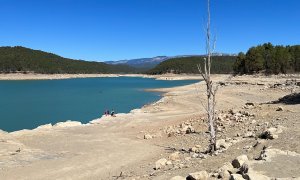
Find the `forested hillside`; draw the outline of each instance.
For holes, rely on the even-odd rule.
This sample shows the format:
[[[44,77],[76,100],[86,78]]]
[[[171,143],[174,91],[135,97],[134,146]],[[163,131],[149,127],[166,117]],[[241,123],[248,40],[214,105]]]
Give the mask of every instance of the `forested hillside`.
[[[57,55],[37,50],[34,50],[18,46],[16,47],[0,47],[0,73],[25,72],[32,72],[46,74],[62,73],[73,74],[77,74],[82,73],[82,74],[105,73],[126,73],[135,72],[135,69],[126,65],[111,65],[99,62],[91,62],[80,60],[75,60],[61,57]]]
[[[194,56],[192,57],[185,57],[170,59],[161,63],[154,68],[149,71],[148,70],[148,74],[153,74],[174,73],[178,74],[182,73],[186,73],[190,74],[195,73],[199,73],[197,66],[199,64],[203,65],[204,61],[204,59],[203,61],[204,56]],[[232,73],[233,71],[233,65],[236,60],[236,56],[213,56],[212,59],[212,63],[211,72],[217,74]]]
[[[267,44],[260,45],[249,49],[246,54],[240,52],[234,65],[234,72],[237,74],[251,74],[259,72],[264,72],[267,74],[291,73],[296,72],[300,72],[300,45],[290,46],[274,46],[270,43],[265,43]]]

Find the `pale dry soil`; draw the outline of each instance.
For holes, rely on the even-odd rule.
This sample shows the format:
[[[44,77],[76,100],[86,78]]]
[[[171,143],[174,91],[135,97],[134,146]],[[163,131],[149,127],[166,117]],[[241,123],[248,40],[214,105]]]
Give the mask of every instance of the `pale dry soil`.
[[[218,133],[218,138],[232,138],[265,123],[270,126],[281,125],[285,127],[284,131],[280,134],[278,139],[265,141],[254,148],[247,150],[243,147],[254,145],[258,140],[254,138],[245,138],[230,147],[225,151],[215,156],[209,156],[205,159],[195,158],[184,160],[191,155],[187,153],[181,153],[181,161],[182,167],[178,169],[166,168],[154,170],[154,163],[161,158],[166,158],[176,150],[187,149],[199,144],[204,151],[207,147],[209,135],[208,136],[205,116],[205,86],[203,82],[181,87],[162,89],[158,90],[164,92],[164,97],[159,101],[127,114],[119,114],[115,117],[104,117],[96,120],[91,124],[72,127],[46,127],[33,130],[26,130],[10,133],[0,132],[0,179],[85,179],[169,179],[174,176],[179,175],[186,177],[189,173],[204,170],[212,173],[226,162],[230,162],[239,155],[246,154],[252,160],[258,157],[263,147],[270,147],[286,151],[291,151],[300,154],[300,104],[268,103],[291,93],[291,88],[269,88],[274,84],[283,83],[287,80],[296,77],[283,76],[262,77],[246,76],[234,77],[228,81],[228,75],[218,75],[213,78],[213,82],[226,81],[231,83],[224,86],[219,86],[217,98],[217,108],[219,113],[226,112],[230,109],[242,110],[246,102],[253,102],[256,106],[246,110],[255,114],[255,123],[239,122],[229,125],[222,131]],[[288,178],[300,177],[300,161],[298,157],[278,156],[270,162],[254,164],[253,169],[270,177]],[[178,125],[187,121],[192,121],[196,132],[192,134],[176,135],[168,137],[164,130],[170,125]],[[143,139],[145,134],[152,134],[154,138],[147,140]],[[280,105],[284,111],[275,111]],[[299,88],[293,88],[293,91],[299,92]]]
[[[175,80],[196,79],[201,79],[199,75],[187,74],[178,76],[178,75],[171,74],[157,75],[136,74],[43,74],[29,73],[25,74],[21,73],[11,73],[3,74],[5,73],[0,73],[0,80],[47,80],[64,79],[85,78],[93,78],[114,77],[136,77],[149,78],[153,78],[161,80]]]

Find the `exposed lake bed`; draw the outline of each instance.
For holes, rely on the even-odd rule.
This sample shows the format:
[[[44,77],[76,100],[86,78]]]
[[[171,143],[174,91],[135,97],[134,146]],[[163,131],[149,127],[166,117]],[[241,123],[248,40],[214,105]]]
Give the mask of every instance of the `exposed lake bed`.
[[[205,99],[205,83],[199,83],[176,87],[159,89],[164,93],[162,98],[158,101],[127,113],[121,113],[115,117],[105,116],[92,122],[94,124],[82,125],[71,122],[57,126],[51,126],[47,125],[41,128],[29,131],[20,131],[9,133],[0,132],[1,145],[0,168],[1,175],[5,179],[65,179],[114,179],[122,174],[122,179],[155,179],[162,180],[171,178],[179,175],[185,177],[190,173],[206,169],[212,176],[222,164],[230,162],[239,155],[244,154],[252,161],[258,156],[265,146],[282,150],[269,152],[279,152],[280,158],[275,158],[270,162],[277,166],[284,163],[281,156],[287,152],[293,156],[286,158],[295,160],[288,163],[293,167],[295,177],[299,177],[298,155],[300,151],[300,145],[298,141],[287,141],[286,139],[299,139],[299,104],[276,104],[268,103],[290,94],[292,86],[278,86],[274,89],[274,84],[284,84],[289,77],[261,77],[247,76],[235,77],[228,81],[228,75],[215,75],[212,81],[226,84],[219,87],[218,98],[218,113],[220,117],[235,116],[244,111],[254,115],[243,121],[239,120],[224,119],[219,122],[223,124],[218,131],[218,139],[229,143],[228,148],[215,156],[195,157],[193,156],[201,153],[189,152],[195,145],[202,153],[208,145],[208,141],[205,110],[201,104],[201,99]],[[262,133],[263,128],[277,127],[281,126],[282,130],[277,139],[269,140],[262,140],[243,135],[249,132],[256,134]],[[261,164],[248,164],[253,168],[262,167],[267,172],[258,172],[272,177],[273,169],[264,167],[270,161],[256,161]],[[286,178],[290,177],[289,167],[284,167],[276,174]],[[156,162],[163,158],[171,162],[154,171]],[[195,133],[186,134],[182,130],[186,126],[192,126]],[[255,105],[245,108],[245,104],[250,102]],[[280,105],[282,111],[276,111]],[[260,142],[256,147],[251,146]],[[299,88],[295,88],[296,92],[299,92]],[[173,155],[174,150],[177,155]]]

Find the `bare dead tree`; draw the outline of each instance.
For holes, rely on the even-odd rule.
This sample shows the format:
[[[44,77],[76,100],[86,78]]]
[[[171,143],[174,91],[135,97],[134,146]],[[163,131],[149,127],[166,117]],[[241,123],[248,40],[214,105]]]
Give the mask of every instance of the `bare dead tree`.
[[[206,84],[207,103],[207,107],[205,108],[207,112],[208,120],[208,124],[210,135],[209,153],[213,153],[216,149],[216,131],[215,114],[216,108],[215,110],[216,103],[216,99],[215,99],[218,88],[218,86],[213,84],[212,80],[211,79],[211,73],[212,53],[213,49],[214,51],[215,45],[215,39],[212,44],[211,41],[210,18],[210,0],[207,0],[207,17],[206,38],[206,52],[207,56],[204,60],[204,64],[203,68],[202,68],[200,64],[197,65],[199,71],[202,77]],[[201,70],[204,69],[204,73],[203,70]]]

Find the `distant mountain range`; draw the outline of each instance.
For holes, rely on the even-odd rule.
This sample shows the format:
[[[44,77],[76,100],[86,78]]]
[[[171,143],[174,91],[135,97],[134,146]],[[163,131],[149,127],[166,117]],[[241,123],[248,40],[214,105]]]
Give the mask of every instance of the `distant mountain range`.
[[[115,65],[126,65],[131,66],[136,68],[140,68],[149,69],[154,67],[158,64],[166,60],[170,59],[170,57],[164,56],[156,56],[158,57],[148,58],[143,58],[137,59],[125,60],[111,61],[107,61],[104,63]]]
[[[107,61],[104,63],[115,65],[126,65],[137,68],[145,69],[145,70],[153,68],[157,65],[164,61],[171,59],[179,58],[192,57],[203,57],[207,55],[179,55],[177,56],[159,56],[151,58],[143,58],[127,60],[108,61]],[[220,53],[214,53],[213,56],[236,56],[236,54]]]

